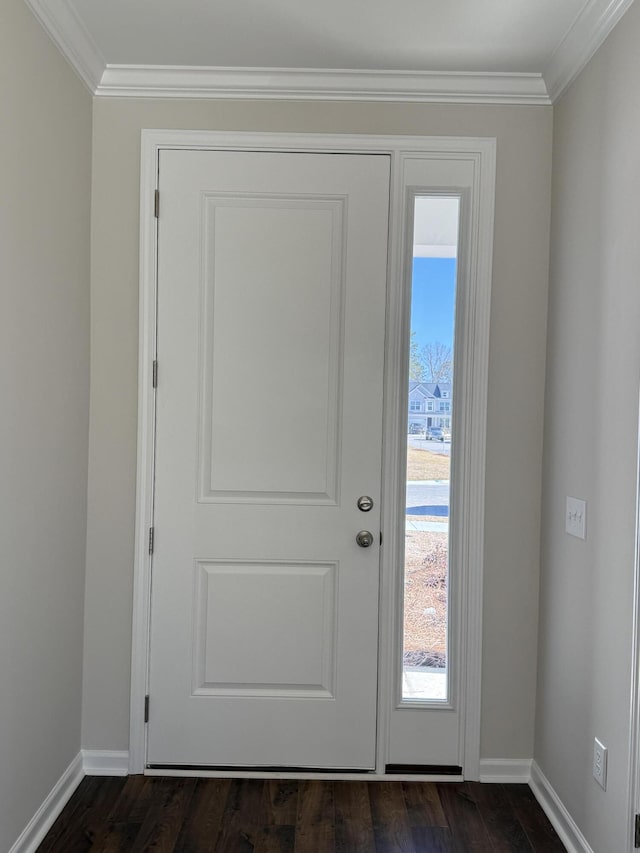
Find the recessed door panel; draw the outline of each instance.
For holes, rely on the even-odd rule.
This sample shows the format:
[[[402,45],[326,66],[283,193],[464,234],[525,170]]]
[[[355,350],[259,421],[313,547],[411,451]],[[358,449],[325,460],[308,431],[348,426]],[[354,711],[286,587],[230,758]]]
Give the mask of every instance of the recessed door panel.
[[[203,244],[205,248],[202,303],[204,321],[202,357],[201,468],[200,496],[202,501],[297,502],[336,502],[339,456],[344,269],[343,264],[344,198],[267,195],[253,197],[207,194],[204,199]]]
[[[298,697],[334,697],[335,669],[336,599],[335,590],[336,565],[316,563],[238,563],[197,561],[195,569],[194,695]]]

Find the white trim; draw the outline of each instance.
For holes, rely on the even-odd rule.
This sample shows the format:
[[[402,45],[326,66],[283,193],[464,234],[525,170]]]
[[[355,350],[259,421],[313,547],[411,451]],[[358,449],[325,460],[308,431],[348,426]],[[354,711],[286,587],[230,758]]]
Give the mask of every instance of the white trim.
[[[471,312],[456,349],[468,338],[468,345],[459,363],[458,397],[454,408],[458,409],[457,431],[462,453],[469,454],[461,463],[462,478],[453,472],[459,492],[458,505],[464,517],[459,520],[460,542],[451,544],[458,547],[458,559],[465,568],[460,614],[463,620],[462,633],[462,658],[465,668],[462,674],[466,707],[463,759],[466,779],[479,779],[482,684],[482,649],[486,436],[488,395],[489,339],[490,323],[496,169],[495,140],[489,157],[479,155],[473,191],[473,208],[469,268],[475,279],[471,284],[473,295],[469,302]],[[463,397],[463,407],[458,401]]]
[[[90,91],[94,95],[106,68],[106,63],[92,37],[79,16],[68,0],[24,0],[55,44],[71,65]]]
[[[379,101],[431,103],[550,104],[542,74],[532,73],[496,73],[358,70],[338,69],[120,65],[108,64],[96,91],[98,96],[180,98],[208,98],[300,100]]]
[[[383,425],[383,469],[381,522],[383,534],[381,550],[379,637],[380,656],[378,690],[378,737],[376,767],[380,770],[385,767],[388,760],[391,716],[390,702],[396,694],[396,674],[393,666],[398,618],[397,592],[398,584],[393,572],[383,571],[385,566],[392,565],[398,553],[397,496],[401,486],[400,471],[406,471],[403,453],[403,441],[406,437],[400,413],[404,413],[407,399],[402,366],[405,360],[405,350],[403,342],[409,338],[404,322],[408,313],[405,309],[405,292],[403,275],[404,247],[401,240],[390,240],[388,255],[388,285],[386,315],[387,332],[386,337]],[[402,159],[395,156],[392,160],[391,171],[389,216],[389,235],[404,234],[406,210],[404,203],[403,168]]]
[[[543,73],[546,86],[551,102],[555,102],[564,92],[583,69],[633,2],[633,0],[591,0],[582,10],[551,56]]]
[[[532,761],[530,788],[569,853],[594,853],[578,826],[538,765]]]
[[[506,784],[525,783],[529,783],[531,779],[531,773],[532,759],[480,759],[480,782],[485,783],[502,783]]]
[[[82,750],[82,759],[85,776],[124,776],[128,775],[129,769],[129,755],[128,751],[95,750]]]
[[[451,684],[452,699],[464,709],[459,758],[466,780],[480,779],[480,757],[484,531],[484,509],[489,338],[495,182],[495,140],[474,140],[469,148],[456,148],[464,140],[451,140],[449,157],[462,157],[473,163],[473,175],[462,224],[460,272],[467,280],[456,322],[457,401],[454,406],[456,436],[459,446],[451,481],[458,494],[456,514],[451,517],[451,556],[459,570],[451,632],[451,652],[454,662],[455,684]],[[409,333],[408,286],[411,271],[405,267],[406,247],[392,245],[388,318],[387,383],[385,393],[385,425],[383,547],[385,565],[404,565],[404,538],[394,521],[404,509],[406,461],[405,457],[407,365]],[[389,609],[381,611],[380,636],[385,653],[381,660],[382,693],[400,697],[400,683],[394,683],[393,661],[398,660],[402,620],[401,587],[388,573],[382,573],[382,601],[390,601]],[[392,223],[390,233],[408,234],[406,197],[391,199]],[[390,720],[381,710],[381,730],[388,741]],[[394,210],[400,224],[394,226]],[[398,178],[399,192],[405,190]],[[465,237],[462,229],[471,229]]]
[[[635,834],[635,815],[640,813],[640,401],[639,401],[638,424],[638,434],[636,456],[636,507],[633,606],[631,671],[631,699],[629,745],[629,795],[628,808],[629,850],[635,850],[634,838]]]
[[[138,406],[137,467],[137,492],[134,561],[133,596],[132,656],[130,710],[129,772],[141,773],[146,762],[146,726],[144,720],[144,704],[148,689],[148,666],[150,610],[150,576],[151,560],[148,547],[148,531],[153,521],[153,481],[155,446],[155,396],[152,364],[156,357],[156,279],[157,261],[156,250],[157,220],[151,207],[157,183],[158,154],[159,142],[150,134],[143,131],[141,149],[141,175],[140,206],[141,216],[139,286]]]
[[[10,849],[8,853],[35,853],[44,838],[84,777],[82,756],[79,752],[62,775],[28,824]]]
[[[150,561],[147,545],[149,528],[153,523],[154,408],[155,398],[151,380],[155,346],[156,225],[152,202],[157,183],[157,165],[160,148],[388,153],[392,160],[391,223],[390,271],[389,304],[395,314],[389,316],[389,348],[387,352],[386,407],[385,493],[383,561],[391,567],[398,544],[393,522],[397,483],[393,482],[394,457],[399,447],[399,414],[405,406],[389,394],[407,395],[394,379],[404,360],[401,329],[401,306],[397,289],[402,286],[402,277],[394,274],[402,268],[403,254],[400,237],[405,205],[404,164],[411,157],[461,159],[474,161],[474,233],[470,265],[476,272],[474,314],[482,331],[472,344],[474,360],[464,377],[472,414],[468,437],[471,454],[481,454],[469,469],[469,486],[464,498],[473,497],[465,522],[466,548],[464,558],[469,569],[466,590],[466,635],[463,655],[468,659],[462,678],[466,707],[463,740],[465,778],[479,779],[481,684],[484,455],[486,432],[486,399],[495,165],[496,140],[472,138],[243,133],[169,130],[142,131],[138,463],[134,589],[129,772],[143,773],[146,753],[146,727],[144,721],[144,697],[146,693],[149,635]],[[385,767],[386,730],[392,689],[390,648],[393,644],[390,627],[396,603],[391,572],[383,572],[381,623],[380,733],[377,761],[378,771]]]

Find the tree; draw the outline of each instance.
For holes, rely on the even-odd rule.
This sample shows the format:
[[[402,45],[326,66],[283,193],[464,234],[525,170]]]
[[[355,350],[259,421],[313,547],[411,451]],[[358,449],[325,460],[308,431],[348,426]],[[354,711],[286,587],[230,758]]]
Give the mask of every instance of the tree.
[[[420,361],[424,367],[425,381],[433,383],[451,383],[453,371],[453,360],[451,348],[439,342],[425,344],[420,353]]]
[[[416,333],[412,330],[410,340],[409,378],[414,381],[434,383],[452,383],[453,361],[451,348],[439,342],[428,343],[420,349],[416,340]]]
[[[416,381],[425,381],[425,366],[421,356],[415,336],[416,335],[415,331],[411,331],[410,344],[410,353],[409,376],[410,379]]]

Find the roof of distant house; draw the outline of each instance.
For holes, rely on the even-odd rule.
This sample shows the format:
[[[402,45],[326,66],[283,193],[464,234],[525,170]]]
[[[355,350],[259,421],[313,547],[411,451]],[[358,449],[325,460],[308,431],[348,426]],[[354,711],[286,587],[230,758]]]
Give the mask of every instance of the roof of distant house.
[[[414,380],[409,380],[409,393],[416,391],[420,393],[426,398],[440,398],[448,391],[450,395],[452,384],[443,382],[439,383],[434,383],[422,382]]]

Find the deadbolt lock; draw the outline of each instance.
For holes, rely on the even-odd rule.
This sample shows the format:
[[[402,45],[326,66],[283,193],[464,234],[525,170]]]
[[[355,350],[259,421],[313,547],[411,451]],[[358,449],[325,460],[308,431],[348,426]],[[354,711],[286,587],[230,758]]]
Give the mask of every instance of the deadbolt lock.
[[[369,512],[373,508],[374,504],[373,499],[367,495],[363,495],[357,499],[357,508],[363,512]]]

